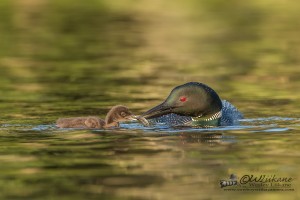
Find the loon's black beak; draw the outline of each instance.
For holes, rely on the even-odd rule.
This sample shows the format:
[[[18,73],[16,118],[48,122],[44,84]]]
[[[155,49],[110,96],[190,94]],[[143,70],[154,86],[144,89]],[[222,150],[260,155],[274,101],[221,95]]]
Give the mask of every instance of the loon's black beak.
[[[156,117],[160,117],[160,116],[172,113],[174,107],[168,106],[165,102],[161,104],[160,104],[149,110],[141,115],[143,117],[147,119],[155,118]]]

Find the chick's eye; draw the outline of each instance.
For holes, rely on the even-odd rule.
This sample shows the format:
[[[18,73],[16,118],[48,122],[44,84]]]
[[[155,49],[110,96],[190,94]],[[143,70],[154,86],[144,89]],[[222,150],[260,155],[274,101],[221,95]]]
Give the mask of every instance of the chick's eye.
[[[124,112],[122,112],[120,113],[122,117],[126,116],[126,113]]]
[[[187,99],[187,97],[183,96],[182,97],[181,96],[179,100],[182,102],[185,102]]]

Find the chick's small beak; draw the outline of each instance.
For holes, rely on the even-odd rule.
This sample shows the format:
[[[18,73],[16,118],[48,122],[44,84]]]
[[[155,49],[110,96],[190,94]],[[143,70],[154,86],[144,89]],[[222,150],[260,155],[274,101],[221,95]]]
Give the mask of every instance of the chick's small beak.
[[[129,115],[125,117],[125,119],[130,121],[137,120],[138,116],[131,114],[133,115]]]

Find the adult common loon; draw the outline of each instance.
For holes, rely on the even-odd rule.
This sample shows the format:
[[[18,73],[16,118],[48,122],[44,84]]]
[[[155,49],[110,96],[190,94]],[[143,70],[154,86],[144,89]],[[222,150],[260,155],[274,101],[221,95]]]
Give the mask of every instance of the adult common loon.
[[[153,123],[163,123],[172,126],[198,126],[203,127],[226,126],[234,125],[238,124],[238,120],[243,118],[243,115],[232,104],[225,100],[221,100],[217,93],[213,89],[206,85],[202,83],[194,82],[190,82],[185,84],[175,87],[165,101],[144,113],[140,116],[146,119],[151,119],[150,122]]]

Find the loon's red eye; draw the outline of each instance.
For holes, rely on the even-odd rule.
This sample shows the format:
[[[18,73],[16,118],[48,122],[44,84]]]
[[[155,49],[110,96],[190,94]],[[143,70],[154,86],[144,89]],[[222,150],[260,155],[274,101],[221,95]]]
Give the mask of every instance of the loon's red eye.
[[[180,96],[180,101],[183,102],[184,102],[188,99],[184,96],[182,96],[181,98]]]

